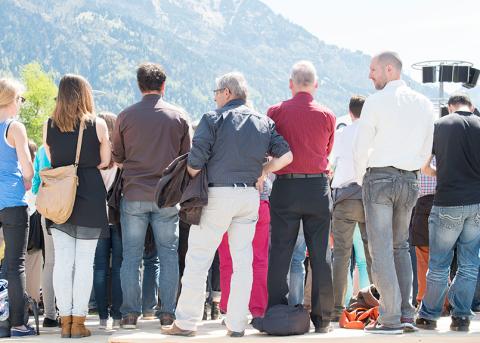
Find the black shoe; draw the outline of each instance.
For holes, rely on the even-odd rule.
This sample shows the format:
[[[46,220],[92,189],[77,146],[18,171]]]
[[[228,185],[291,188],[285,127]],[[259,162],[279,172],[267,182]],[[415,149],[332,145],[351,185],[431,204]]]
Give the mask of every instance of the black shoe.
[[[315,326],[315,333],[327,333],[333,331],[333,326],[329,323],[331,322],[322,322],[321,325],[317,326]]]
[[[417,317],[417,318],[415,321],[415,323],[416,327],[427,330],[432,330],[436,329],[437,323],[436,325],[436,321],[427,319],[421,317]]]
[[[227,333],[227,335],[233,338],[239,338],[244,336],[245,332],[246,331],[237,332],[228,330]]]
[[[204,319],[204,321],[208,319],[208,309],[206,301],[204,304],[204,310],[202,318],[203,321]]]
[[[219,319],[220,315],[220,311],[219,304],[218,302],[212,302],[211,309],[211,320],[215,320]]]
[[[454,331],[460,331],[465,332],[469,331],[470,319],[467,317],[456,317],[452,316],[452,321],[450,327],[451,330]]]
[[[58,327],[59,325],[59,321],[55,319],[51,319],[47,317],[45,317],[43,321],[43,327]]]
[[[173,314],[169,313],[161,313],[160,316],[160,323],[162,327],[165,326],[172,326],[174,322],[175,318],[175,317]]]

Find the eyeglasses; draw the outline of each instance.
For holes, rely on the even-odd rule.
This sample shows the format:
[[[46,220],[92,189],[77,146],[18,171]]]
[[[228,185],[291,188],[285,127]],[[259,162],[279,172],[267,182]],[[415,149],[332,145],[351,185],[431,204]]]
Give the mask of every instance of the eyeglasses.
[[[213,90],[214,94],[216,95],[217,93],[222,91],[226,89],[227,88],[221,88]]]
[[[16,101],[21,103],[23,104],[26,100],[25,98],[21,96],[17,96]]]

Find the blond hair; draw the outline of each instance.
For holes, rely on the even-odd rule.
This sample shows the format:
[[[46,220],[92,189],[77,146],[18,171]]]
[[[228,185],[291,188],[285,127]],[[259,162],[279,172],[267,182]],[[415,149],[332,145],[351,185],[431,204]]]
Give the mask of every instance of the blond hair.
[[[0,108],[5,107],[9,105],[16,100],[16,96],[23,91],[23,86],[17,81],[13,79],[1,78],[0,81]]]
[[[89,121],[93,120],[95,116],[92,89],[88,81],[83,76],[71,74],[66,74],[60,81],[56,105],[52,115],[52,124],[58,127],[61,132],[73,132],[81,120]]]

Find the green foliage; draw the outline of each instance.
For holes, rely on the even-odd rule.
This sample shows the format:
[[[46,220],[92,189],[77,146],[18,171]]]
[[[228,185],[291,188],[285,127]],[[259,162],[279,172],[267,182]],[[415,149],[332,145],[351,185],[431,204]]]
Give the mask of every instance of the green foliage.
[[[28,136],[31,139],[39,146],[42,141],[42,127],[44,122],[51,114],[55,106],[55,98],[57,94],[57,88],[53,80],[53,76],[43,70],[41,65],[37,62],[33,62],[25,65],[21,68],[21,78],[23,83],[26,87],[26,91],[24,94],[26,101],[22,107],[20,114],[22,121],[26,127]]]

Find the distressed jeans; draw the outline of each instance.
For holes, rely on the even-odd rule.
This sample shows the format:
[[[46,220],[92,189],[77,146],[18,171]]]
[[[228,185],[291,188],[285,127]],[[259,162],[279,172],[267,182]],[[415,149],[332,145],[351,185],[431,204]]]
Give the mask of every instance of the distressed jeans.
[[[409,233],[409,226],[412,210],[417,200],[419,189],[418,177],[416,172],[406,171],[391,167],[383,167],[381,168],[369,168],[363,180],[363,202],[364,206],[369,250],[372,261],[372,268],[371,272],[374,283],[380,293],[379,322],[387,327],[399,327],[401,323],[401,318],[413,319],[415,312],[410,300],[411,296],[413,275],[408,243]]]
[[[479,257],[480,239],[480,204],[471,205],[447,207],[433,206],[429,219],[429,244],[430,250],[429,269],[427,273],[427,289],[420,308],[419,316],[426,319],[436,320],[440,317],[446,293],[449,302],[452,307],[452,316],[473,318],[471,307],[477,282],[478,270],[480,261]],[[457,259],[458,267],[457,272],[449,288],[448,279],[455,246],[457,247]]]
[[[144,251],[144,245],[148,224],[152,226],[153,234],[160,264],[159,288],[161,301],[161,307],[160,312],[173,314],[175,310],[176,295],[179,277],[177,248],[179,231],[178,226],[178,211],[177,207],[159,208],[154,202],[138,201],[121,200],[121,222],[123,253],[123,260],[121,268],[121,284],[123,295],[123,300],[121,311],[123,318],[128,314],[139,316],[142,312],[140,272],[140,265]]]

